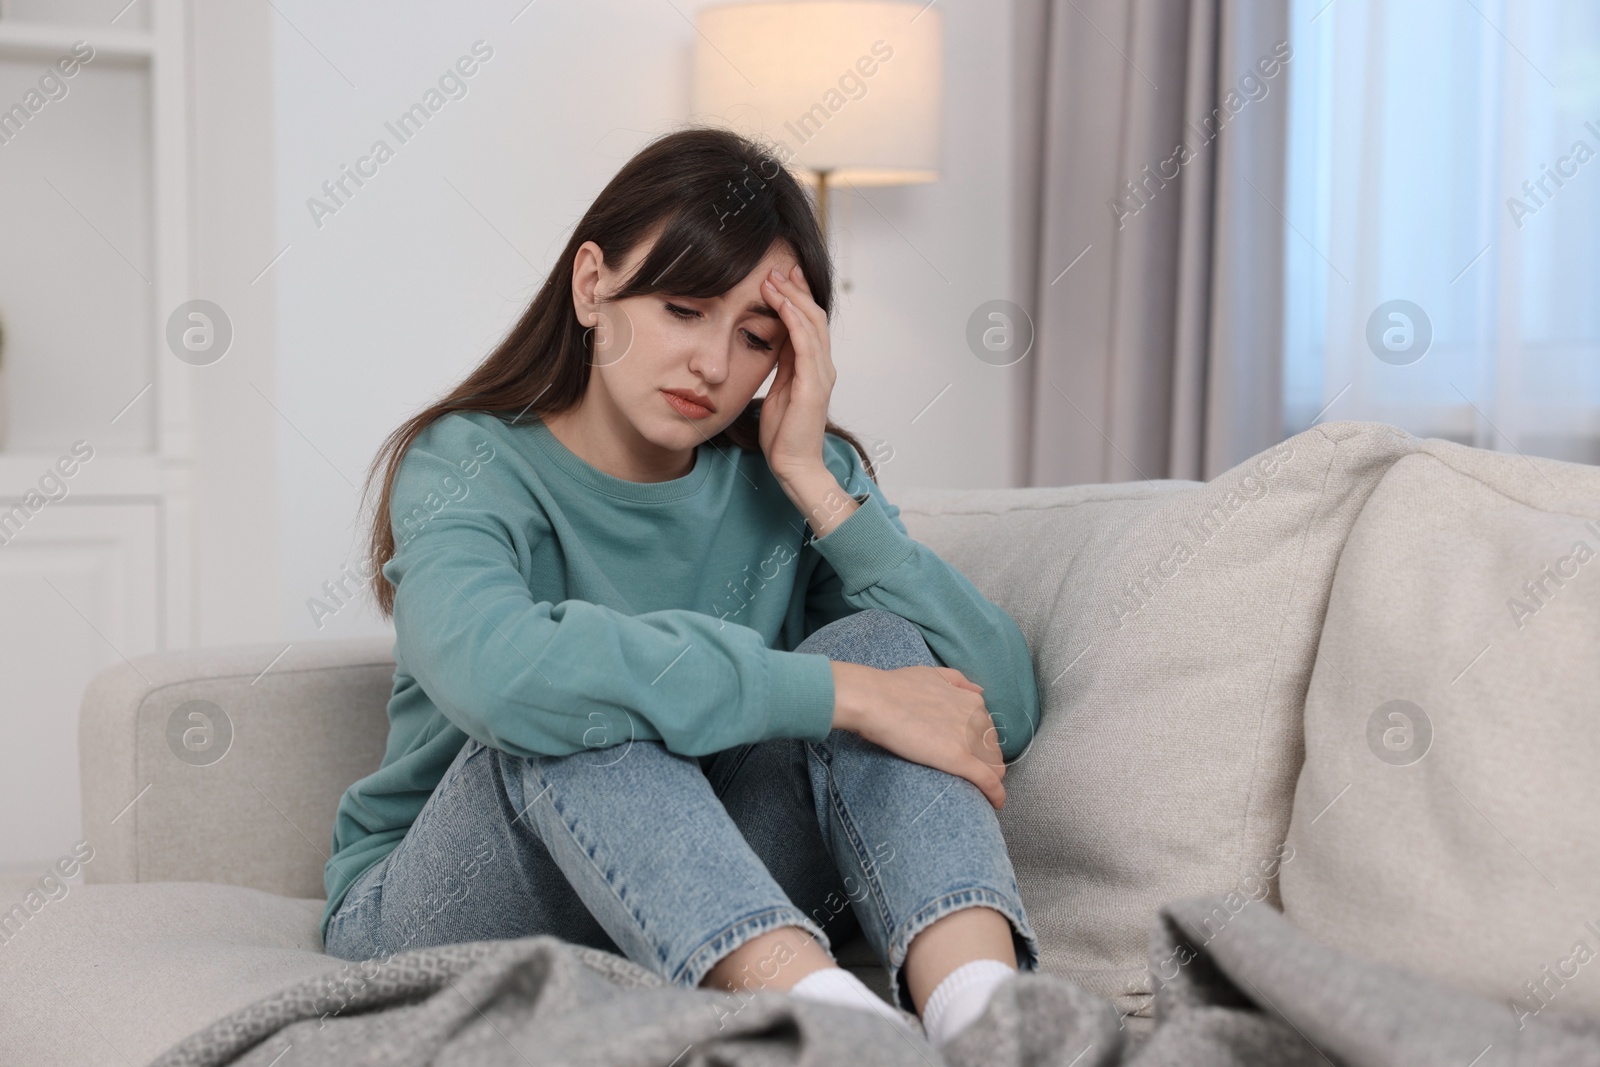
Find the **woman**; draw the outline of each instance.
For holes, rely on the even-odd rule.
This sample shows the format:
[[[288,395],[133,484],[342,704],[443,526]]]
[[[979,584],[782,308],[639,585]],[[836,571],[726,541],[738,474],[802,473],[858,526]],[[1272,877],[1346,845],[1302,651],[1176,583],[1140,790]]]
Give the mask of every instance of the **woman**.
[[[376,599],[397,628],[389,742],[380,768],[348,789],[337,813],[322,930],[329,953],[354,960],[435,944],[547,934],[623,954],[683,987],[776,991],[881,1013],[904,1028],[913,1025],[832,960],[830,944],[858,923],[888,969],[898,1003],[914,1007],[937,1045],[978,1015],[995,987],[1038,958],[994,812],[1004,799],[1004,761],[1024,751],[1039,717],[1029,650],[1013,620],[928,549],[909,538],[858,441],[829,422],[831,266],[808,198],[787,170],[755,144],[723,130],[689,128],[652,142],[617,173],[578,224],[560,261],[508,338],[451,394],[397,429],[372,465],[383,477],[372,535]],[[776,370],[764,403],[753,393]]]

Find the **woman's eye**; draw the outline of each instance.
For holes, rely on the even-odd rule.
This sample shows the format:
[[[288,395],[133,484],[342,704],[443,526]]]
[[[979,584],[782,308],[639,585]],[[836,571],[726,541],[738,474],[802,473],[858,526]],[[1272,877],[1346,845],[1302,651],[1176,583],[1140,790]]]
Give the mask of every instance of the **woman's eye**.
[[[758,335],[746,330],[742,331],[746,346],[752,350],[764,352],[773,352],[773,346]],[[677,319],[684,320],[698,318],[700,314],[698,311],[668,302],[662,306]]]

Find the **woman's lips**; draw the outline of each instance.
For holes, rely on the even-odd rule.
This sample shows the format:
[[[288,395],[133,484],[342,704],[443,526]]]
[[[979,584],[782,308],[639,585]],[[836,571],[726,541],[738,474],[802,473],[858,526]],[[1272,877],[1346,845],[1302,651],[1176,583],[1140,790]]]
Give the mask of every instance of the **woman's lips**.
[[[662,390],[662,394],[673,407],[685,417],[698,420],[708,417],[713,413],[711,409],[673,393]]]

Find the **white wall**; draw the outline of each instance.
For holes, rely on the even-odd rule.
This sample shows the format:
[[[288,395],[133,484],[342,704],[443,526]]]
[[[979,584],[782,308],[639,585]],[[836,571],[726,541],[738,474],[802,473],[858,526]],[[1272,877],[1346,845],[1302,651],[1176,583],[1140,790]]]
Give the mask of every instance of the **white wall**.
[[[275,293],[274,364],[254,380],[283,413],[270,418],[276,472],[268,488],[276,500],[276,603],[261,606],[254,586],[231,621],[207,631],[289,640],[384,632],[371,608],[351,605],[317,628],[305,602],[363,553],[356,523],[357,489],[381,440],[402,418],[467,374],[524,308],[579,215],[611,175],[645,140],[688,119],[693,29],[678,10],[692,15],[699,3],[613,0],[572,3],[474,0],[446,5],[278,0],[271,21],[273,128],[239,132],[243,141],[273,137],[274,250],[289,247],[268,276]],[[840,374],[831,413],[839,423],[896,449],[881,479],[892,498],[895,487],[1011,485],[1011,369],[989,367],[966,350],[966,317],[978,303],[1010,292],[1008,4],[954,0],[942,4],[946,47],[945,175],[933,185],[867,190],[871,206],[841,191],[834,201],[835,248],[843,280],[832,342]],[[480,38],[493,49],[462,99],[451,100],[319,229],[305,203],[380,138],[398,144],[383,125],[407,108]],[[264,404],[247,389],[233,403],[255,402],[251,426],[258,429]],[[227,507],[226,493],[201,506]]]
[[[218,645],[277,639],[279,627],[274,612],[278,552],[277,415],[264,397],[275,397],[276,274],[262,271],[278,251],[273,215],[274,79],[271,48],[273,11],[269,5],[210,0],[191,5],[192,151],[191,213],[194,248],[194,293],[225,308],[234,328],[234,341],[225,358],[192,374],[195,514],[194,635],[172,634],[173,644]]]

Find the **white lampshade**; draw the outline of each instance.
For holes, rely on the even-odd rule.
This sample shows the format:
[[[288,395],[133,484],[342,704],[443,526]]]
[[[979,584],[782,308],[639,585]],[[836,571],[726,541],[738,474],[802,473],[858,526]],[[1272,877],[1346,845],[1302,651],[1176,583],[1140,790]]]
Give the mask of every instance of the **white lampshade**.
[[[842,180],[862,186],[936,181],[940,167],[942,60],[942,16],[923,0],[911,2],[781,0],[777,2],[733,3],[702,9],[697,15],[694,108],[698,119],[715,122],[782,144],[791,155],[784,161],[801,172],[826,171],[830,182]]]

